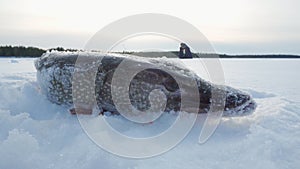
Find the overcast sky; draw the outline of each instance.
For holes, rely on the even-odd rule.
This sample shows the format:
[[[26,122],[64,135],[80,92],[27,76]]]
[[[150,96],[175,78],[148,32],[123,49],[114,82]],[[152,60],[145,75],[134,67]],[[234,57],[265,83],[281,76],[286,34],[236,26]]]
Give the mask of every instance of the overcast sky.
[[[172,15],[185,20],[197,27],[209,40],[217,52],[222,53],[236,54],[247,53],[251,54],[264,53],[277,53],[300,54],[300,0],[294,0],[201,0],[184,0],[180,1],[170,0],[150,0],[146,1],[138,0],[107,0],[103,1],[97,0],[86,0],[82,1],[66,0],[52,0],[48,1],[36,0],[0,0],[0,45],[16,45],[35,46],[45,48],[61,46],[68,48],[83,48],[86,43],[92,35],[106,25],[116,20],[126,16],[142,13],[159,13]],[[127,50],[130,50],[131,46],[123,43],[122,47]],[[177,43],[176,46],[165,45],[165,48],[173,49],[178,47]]]

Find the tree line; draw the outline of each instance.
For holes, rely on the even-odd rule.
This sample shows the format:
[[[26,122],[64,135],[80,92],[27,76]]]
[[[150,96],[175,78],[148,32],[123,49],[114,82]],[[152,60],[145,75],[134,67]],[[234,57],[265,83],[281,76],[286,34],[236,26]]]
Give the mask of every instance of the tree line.
[[[0,46],[0,57],[40,57],[41,55],[47,51],[68,51],[72,52],[81,51],[83,50],[73,49],[66,49],[62,47],[59,47],[47,49],[42,49],[35,47],[13,46]],[[217,57],[222,58],[300,58],[300,56],[298,55],[275,54],[263,55],[236,55],[218,54],[192,53],[193,58],[213,58]],[[165,56],[169,58],[178,57],[179,53],[178,51],[160,52],[140,52],[128,51],[124,51],[120,53],[127,54],[131,54],[140,56],[145,57],[158,57]]]
[[[9,56],[20,57],[38,57],[42,55],[45,51],[45,50],[34,47],[15,46],[14,46],[0,46],[0,56],[11,57]]]
[[[0,46],[0,57],[39,57],[44,53],[47,51],[53,51],[51,50],[60,51],[70,51],[74,52],[75,51],[79,51],[76,49],[64,49],[63,47],[59,47],[47,49],[42,49],[35,47],[16,46],[10,46],[11,45],[7,46]]]

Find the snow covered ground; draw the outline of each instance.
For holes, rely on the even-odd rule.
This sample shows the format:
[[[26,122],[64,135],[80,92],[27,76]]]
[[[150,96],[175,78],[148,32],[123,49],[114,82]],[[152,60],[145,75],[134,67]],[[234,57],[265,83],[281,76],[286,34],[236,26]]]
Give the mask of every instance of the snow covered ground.
[[[106,152],[93,143],[83,131],[76,116],[69,114],[66,108],[51,103],[39,92],[36,80],[36,73],[33,63],[33,59],[21,58],[22,59],[0,58],[0,168],[20,169],[45,168],[70,168],[74,169],[81,168],[89,169],[102,168],[146,168],[153,169],[166,168],[191,169],[200,168],[204,169],[221,168],[263,168],[294,169],[300,167],[300,85],[299,72],[300,60],[249,59],[221,59],[225,75],[226,83],[231,86],[236,87],[251,93],[258,104],[257,110],[250,116],[234,118],[223,118],[214,135],[204,144],[198,144],[198,138],[205,116],[200,114],[195,126],[185,140],[176,147],[162,155],[153,158],[136,160],[119,157]],[[144,136],[146,130],[150,135],[156,133],[158,129],[166,128],[171,121],[173,115],[165,115],[153,124],[143,125],[138,127],[117,116],[109,119],[115,128],[134,136]],[[195,62],[185,61],[192,68],[197,69]]]

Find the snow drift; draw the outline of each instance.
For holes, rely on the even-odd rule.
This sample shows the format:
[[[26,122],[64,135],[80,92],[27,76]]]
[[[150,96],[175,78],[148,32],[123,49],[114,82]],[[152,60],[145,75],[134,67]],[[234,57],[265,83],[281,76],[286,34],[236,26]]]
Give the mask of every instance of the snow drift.
[[[227,82],[230,85],[244,89],[251,93],[258,103],[257,112],[249,116],[234,118],[222,118],[221,123],[212,137],[204,144],[200,145],[196,142],[202,125],[206,115],[201,115],[197,120],[197,124],[185,140],[172,150],[160,156],[142,160],[134,160],[118,157],[104,151],[95,145],[82,130],[76,117],[69,114],[66,108],[51,103],[39,90],[36,81],[36,73],[32,59],[16,59],[19,63],[11,63],[9,59],[1,58],[0,64],[0,168],[22,169],[41,168],[55,169],[72,168],[76,169],[83,168],[89,169],[102,168],[116,169],[121,168],[143,169],[178,168],[194,169],[199,168],[207,169],[216,168],[230,168],[235,169],[246,168],[291,169],[300,166],[299,158],[300,154],[300,102],[299,91],[300,81],[296,78],[299,71],[299,60],[222,60]],[[161,120],[148,125],[138,126],[124,120],[119,116],[110,117],[110,122],[116,129],[129,135],[142,137],[155,134],[157,130],[165,127],[171,122],[173,115],[165,115]],[[197,68],[193,63],[187,60],[186,64],[193,69]]]

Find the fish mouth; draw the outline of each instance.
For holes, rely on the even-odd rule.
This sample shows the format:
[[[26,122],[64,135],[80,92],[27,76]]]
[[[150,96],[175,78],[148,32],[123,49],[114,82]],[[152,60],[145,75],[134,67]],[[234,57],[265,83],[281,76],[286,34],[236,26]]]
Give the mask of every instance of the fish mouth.
[[[223,117],[231,117],[242,116],[246,116],[252,114],[255,110],[257,106],[257,104],[253,99],[249,99],[249,100],[242,104],[242,105],[232,108],[229,109],[227,108],[226,107],[223,113]]]

